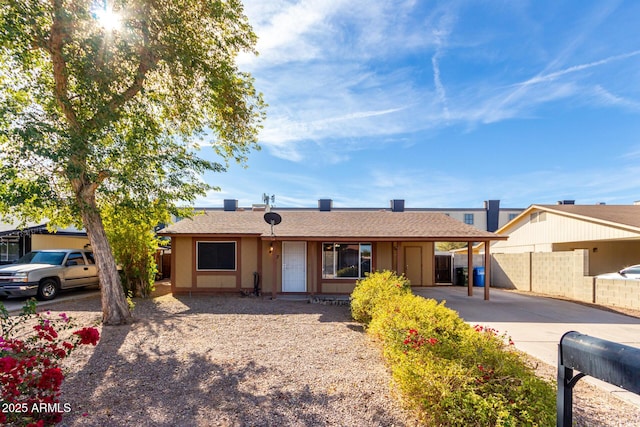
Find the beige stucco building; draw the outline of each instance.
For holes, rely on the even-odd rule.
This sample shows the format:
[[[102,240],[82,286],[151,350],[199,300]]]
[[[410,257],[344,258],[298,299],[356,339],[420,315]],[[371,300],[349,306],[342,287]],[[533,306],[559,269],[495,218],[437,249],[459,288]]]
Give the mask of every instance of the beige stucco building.
[[[273,227],[263,219],[267,212],[264,207],[241,209],[229,203],[230,208],[204,210],[190,219],[184,219],[160,231],[160,235],[170,237],[172,249],[172,292],[180,293],[251,291],[258,280],[262,292],[276,294],[344,294],[352,292],[357,279],[372,271],[389,269],[405,274],[414,286],[431,286],[435,284],[435,241],[488,242],[504,238],[463,223],[441,213],[418,211],[406,211],[402,208],[382,209],[334,209],[328,204],[315,209],[277,209],[281,222]]]
[[[491,246],[491,250],[494,255],[500,253],[529,253],[573,251],[581,248],[588,252],[588,275],[594,275],[617,270],[626,266],[640,263],[640,205],[584,205],[560,204],[558,205],[532,205],[511,222],[497,231],[498,234],[507,235],[509,240],[494,242]]]
[[[496,232],[509,239],[491,243],[492,263],[492,286],[509,288],[551,295],[557,295],[576,300],[612,306],[640,309],[640,280],[615,280],[596,277],[601,274],[617,271],[629,265],[640,264],[640,205],[584,205],[560,204],[556,205],[532,205],[511,222]]]
[[[48,231],[46,223],[30,224],[20,227],[13,224],[0,223],[0,264],[13,262],[26,253],[32,250],[53,249],[81,249],[86,247],[89,243],[87,235],[84,230],[80,230],[74,227],[58,228],[53,231]]]

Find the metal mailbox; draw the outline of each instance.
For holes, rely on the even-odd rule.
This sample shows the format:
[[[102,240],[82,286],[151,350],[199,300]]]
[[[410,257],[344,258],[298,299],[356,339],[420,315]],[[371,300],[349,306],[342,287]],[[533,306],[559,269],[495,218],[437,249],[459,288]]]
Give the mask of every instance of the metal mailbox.
[[[579,379],[587,375],[620,387],[633,393],[640,394],[640,349],[571,331],[564,334],[561,339],[558,348],[558,362],[557,427],[572,426],[572,404],[573,388]],[[580,372],[576,375],[572,374],[574,369]]]

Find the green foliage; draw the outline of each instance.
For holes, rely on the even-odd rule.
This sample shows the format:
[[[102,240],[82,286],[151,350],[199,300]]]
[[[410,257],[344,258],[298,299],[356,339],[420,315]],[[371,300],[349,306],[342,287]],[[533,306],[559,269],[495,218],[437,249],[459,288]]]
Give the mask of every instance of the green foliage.
[[[450,250],[459,249],[467,247],[467,242],[437,242],[436,245],[436,250],[445,252]]]
[[[355,288],[351,296],[351,312],[353,319],[361,323],[368,325],[372,318],[372,314],[376,309],[376,307],[393,296],[410,293],[410,282],[403,276],[398,276],[393,272],[386,270],[382,272],[375,272],[368,274],[366,278],[358,280]]]
[[[3,406],[0,415],[0,424],[12,426],[34,426],[55,425],[62,420],[64,406],[60,401],[62,384],[64,377],[61,361],[67,357],[81,345],[91,344],[95,346],[98,342],[100,334],[98,330],[92,327],[87,327],[70,332],[77,327],[64,312],[53,317],[48,313],[37,313],[34,299],[27,301],[20,315],[10,317],[2,302],[0,306],[0,400]],[[42,410],[42,405],[46,405],[47,410]]]
[[[105,230],[115,258],[121,269],[121,278],[125,295],[148,297],[153,290],[157,271],[156,254],[160,240],[155,234],[154,227],[161,223],[168,223],[170,219],[167,209],[158,204],[145,205],[130,200],[126,200],[115,206],[106,206],[103,212]]]
[[[367,331],[381,341],[385,357],[391,367],[394,378],[409,403],[429,425],[450,426],[552,426],[555,421],[555,391],[553,385],[536,376],[521,354],[514,349],[508,337],[478,325],[471,327],[444,304],[407,293],[391,295],[377,300],[367,296],[384,294],[387,288],[385,281],[358,284],[367,288],[381,287],[378,293],[370,288],[364,296],[375,303],[361,304],[358,300],[362,294],[352,294],[352,302],[361,307],[368,307],[368,314],[359,314],[359,318],[371,318]]]
[[[254,88],[251,76],[238,70],[234,60],[241,51],[252,52],[256,39],[238,1],[184,0],[178,8],[171,2],[118,1],[111,3],[122,18],[122,24],[114,33],[103,29],[90,8],[93,3],[84,1],[44,2],[36,0],[6,0],[0,10],[0,118],[0,211],[18,210],[29,217],[45,215],[54,219],[61,214],[67,222],[83,209],[80,185],[95,185],[101,199],[107,204],[114,193],[153,200],[188,201],[210,189],[200,178],[203,171],[224,171],[223,165],[201,159],[198,155],[199,144],[206,143],[224,159],[246,160],[247,151],[256,147],[257,132],[264,115],[264,102]]]
[[[12,335],[14,330],[20,325],[29,319],[36,316],[37,312],[37,301],[33,298],[29,298],[25,303],[19,315],[15,316],[11,316],[5,306],[0,301],[0,337],[4,338]]]
[[[106,206],[117,207],[124,200],[137,200],[145,208],[157,203],[168,208],[190,202],[214,188],[201,178],[207,172],[222,172],[231,160],[244,163],[250,150],[257,149],[257,135],[264,117],[265,103],[253,85],[253,77],[237,68],[236,59],[241,52],[254,52],[256,38],[246,17],[240,0],[185,0],[179,1],[114,0],[108,3],[121,18],[120,27],[110,30],[101,25],[90,1],[3,0],[0,10],[0,217],[10,215],[23,221],[48,219],[52,226],[74,224],[86,228],[95,252],[102,286],[112,292],[103,292],[107,316],[115,323],[126,320],[124,297],[118,289],[117,276],[100,215]],[[200,146],[210,146],[221,162],[206,160],[200,156]]]

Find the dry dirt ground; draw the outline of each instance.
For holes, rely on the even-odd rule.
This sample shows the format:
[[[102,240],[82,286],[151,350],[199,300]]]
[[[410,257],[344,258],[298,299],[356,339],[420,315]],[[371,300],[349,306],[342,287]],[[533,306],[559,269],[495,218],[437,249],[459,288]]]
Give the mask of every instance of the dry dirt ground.
[[[393,388],[390,374],[383,362],[379,347],[364,334],[361,327],[350,320],[348,307],[235,296],[172,297],[167,286],[159,285],[154,299],[136,301],[135,324],[116,327],[99,327],[102,338],[96,347],[82,347],[67,360],[68,374],[64,384],[61,402],[69,404],[71,412],[65,415],[61,426],[390,426],[416,425],[414,417],[403,409]],[[574,426],[640,426],[640,410],[584,382],[578,382],[574,396]],[[98,298],[63,303],[48,307],[54,316],[62,309],[82,326],[99,323],[100,307]],[[538,374],[555,381],[555,367],[538,363]]]

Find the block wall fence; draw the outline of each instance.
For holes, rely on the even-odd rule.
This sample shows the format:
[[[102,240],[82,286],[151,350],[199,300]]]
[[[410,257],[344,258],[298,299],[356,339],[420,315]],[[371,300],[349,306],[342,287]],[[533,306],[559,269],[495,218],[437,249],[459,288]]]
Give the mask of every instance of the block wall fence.
[[[597,279],[593,276],[589,276],[589,251],[585,249],[579,249],[572,251],[555,252],[497,253],[492,255],[491,272],[491,286],[498,288],[513,289],[554,296],[558,296],[578,301],[610,306],[640,310],[640,280],[627,280]]]

